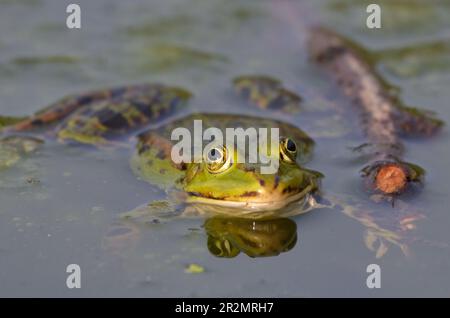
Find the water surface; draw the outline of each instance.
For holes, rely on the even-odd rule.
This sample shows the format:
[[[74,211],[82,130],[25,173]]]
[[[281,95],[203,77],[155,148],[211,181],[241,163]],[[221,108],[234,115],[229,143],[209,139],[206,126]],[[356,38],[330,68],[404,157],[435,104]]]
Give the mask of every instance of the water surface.
[[[315,1],[230,1],[208,0],[133,1],[79,0],[82,10],[82,30],[68,30],[65,26],[65,2],[46,0],[0,1],[0,114],[9,116],[30,114],[66,95],[98,88],[144,82],[162,82],[187,88],[196,95],[189,108],[193,111],[224,111],[263,115],[253,109],[245,109],[230,96],[230,80],[245,73],[266,74],[282,79],[286,86],[305,97],[304,111],[294,116],[283,114],[269,115],[299,125],[317,140],[314,158],[306,165],[327,175],[323,184],[326,193],[354,197],[364,202],[368,197],[359,188],[358,168],[362,165],[347,148],[364,142],[352,113],[324,74],[308,60],[305,46],[306,26],[312,23],[326,24],[379,54],[377,68],[383,76],[401,89],[401,97],[408,105],[419,105],[437,112],[444,121],[450,122],[449,93],[450,4],[442,1],[383,1],[383,29],[369,31],[365,26],[365,5],[360,1],[327,0]],[[364,243],[365,225],[336,209],[321,209],[293,218],[297,228],[297,243],[292,249],[275,257],[251,258],[243,253],[231,259],[216,258],[207,249],[207,236],[201,219],[180,220],[159,224],[136,224],[136,233],[117,251],[108,247],[107,235],[119,214],[141,204],[164,197],[163,193],[136,178],[128,168],[129,153],[121,151],[93,151],[49,143],[36,155],[0,175],[0,296],[135,296],[140,297],[177,296],[260,297],[338,296],[450,296],[450,231],[448,169],[450,143],[446,127],[438,137],[428,140],[407,140],[407,159],[427,169],[426,184],[420,195],[404,198],[409,205],[426,216],[411,234],[411,256],[407,258],[397,246],[389,244],[387,253],[380,259]],[[66,265],[78,263],[82,270],[82,289],[70,290],[66,287]],[[378,263],[382,270],[382,289],[371,290],[366,287],[366,265]],[[398,210],[387,204],[378,206],[377,211],[387,229],[394,229]],[[205,272],[195,274],[184,271],[191,264],[199,264]]]

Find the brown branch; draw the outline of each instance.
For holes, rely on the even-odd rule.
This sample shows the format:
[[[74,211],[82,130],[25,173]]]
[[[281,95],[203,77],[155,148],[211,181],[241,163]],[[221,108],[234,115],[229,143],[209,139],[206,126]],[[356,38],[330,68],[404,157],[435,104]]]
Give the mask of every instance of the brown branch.
[[[339,35],[327,29],[316,27],[311,30],[308,46],[312,59],[326,70],[335,80],[344,95],[349,98],[359,111],[363,129],[373,150],[370,163],[362,171],[370,189],[385,194],[397,194],[406,189],[409,183],[421,180],[424,170],[417,166],[400,160],[404,148],[399,135],[423,135],[428,136],[437,132],[443,123],[429,114],[416,109],[403,106],[387,84],[376,73],[370,61],[369,55],[360,47]]]

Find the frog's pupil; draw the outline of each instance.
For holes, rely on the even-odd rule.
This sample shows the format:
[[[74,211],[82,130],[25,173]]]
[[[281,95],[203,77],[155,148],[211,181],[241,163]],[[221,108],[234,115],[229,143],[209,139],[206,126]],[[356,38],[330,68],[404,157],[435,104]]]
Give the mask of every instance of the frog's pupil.
[[[211,149],[210,153],[209,158],[211,161],[215,161],[219,159],[220,159],[221,155],[220,157],[220,152],[215,149]]]
[[[294,142],[290,139],[288,139],[286,145],[287,150],[291,152],[295,152],[296,150],[296,146]]]

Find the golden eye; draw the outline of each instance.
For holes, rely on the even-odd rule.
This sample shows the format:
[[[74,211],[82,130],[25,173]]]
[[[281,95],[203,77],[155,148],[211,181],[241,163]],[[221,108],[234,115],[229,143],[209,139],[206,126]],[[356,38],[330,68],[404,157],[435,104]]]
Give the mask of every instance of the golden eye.
[[[280,148],[280,156],[282,160],[289,163],[293,163],[296,161],[297,151],[297,146],[295,142],[292,139],[288,138],[283,138],[281,139]]]
[[[228,155],[228,153],[225,147],[220,148],[216,147],[212,148],[207,152],[206,159],[207,168],[210,173],[219,173],[224,171],[228,169],[231,165],[231,161]]]

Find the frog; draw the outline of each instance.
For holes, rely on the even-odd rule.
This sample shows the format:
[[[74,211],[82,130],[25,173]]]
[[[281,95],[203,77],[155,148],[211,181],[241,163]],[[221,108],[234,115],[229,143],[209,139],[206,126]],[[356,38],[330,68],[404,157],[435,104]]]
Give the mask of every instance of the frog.
[[[241,242],[255,242],[249,246],[259,246],[262,240],[252,231],[238,231],[234,233],[248,233],[247,240],[236,240],[217,235],[218,229],[230,233],[231,228],[248,228],[248,224],[269,220],[285,219],[320,208],[336,208],[367,227],[364,243],[380,257],[386,253],[388,242],[398,246],[406,253],[408,247],[404,240],[408,231],[414,228],[413,222],[421,218],[419,213],[408,213],[399,216],[399,220],[385,216],[377,217],[378,213],[346,198],[324,198],[321,187],[322,173],[304,167],[311,161],[315,142],[308,134],[295,125],[274,118],[280,112],[287,113],[301,111],[302,98],[286,88],[281,81],[267,76],[238,76],[232,82],[235,94],[244,100],[245,104],[258,110],[258,116],[227,113],[202,113],[188,112],[194,96],[187,89],[171,85],[155,83],[140,84],[97,90],[65,97],[33,115],[24,118],[0,117],[0,159],[6,168],[13,166],[23,157],[33,154],[50,139],[71,146],[84,146],[100,150],[111,147],[131,149],[130,169],[140,179],[162,190],[166,195],[166,199],[148,202],[121,213],[116,225],[120,230],[109,231],[107,236],[112,246],[122,246],[124,242],[134,242],[139,233],[134,225],[127,230],[133,222],[158,222],[180,217],[204,217],[211,250],[218,251],[217,246],[228,246],[232,240],[234,245],[228,256],[234,256],[238,249],[252,257],[268,254],[276,255],[280,251],[289,250],[291,245],[270,252],[248,250]],[[221,130],[230,127],[276,127],[280,129],[279,152],[279,169],[273,174],[262,174],[259,169],[260,164],[240,163],[229,155],[226,148],[213,148],[215,161],[209,162],[176,163],[171,160],[171,150],[174,144],[169,133],[176,127],[192,127],[193,120],[202,120],[205,128],[215,127]],[[230,220],[249,220],[253,223],[242,221],[224,222]],[[408,226],[404,226],[406,218]]]
[[[303,167],[312,155],[314,141],[304,131],[292,124],[268,117],[223,113],[186,113],[186,108],[193,98],[193,94],[184,88],[158,83],[147,83],[93,91],[64,98],[29,117],[17,121],[3,128],[1,144],[12,138],[20,141],[20,136],[30,138],[52,139],[64,144],[89,146],[100,149],[106,147],[134,147],[130,161],[131,169],[138,178],[148,182],[166,192],[170,204],[160,205],[156,202],[147,203],[125,213],[123,217],[131,218],[160,210],[161,206],[165,206],[167,215],[184,210],[184,215],[222,214],[255,218],[269,217],[292,203],[296,207],[288,210],[290,214],[299,214],[316,208],[322,176],[320,172]],[[239,149],[232,152],[224,146],[210,149],[207,156],[214,155],[216,159],[209,161],[175,163],[170,156],[174,142],[170,136],[175,127],[192,127],[193,120],[201,120],[204,128],[214,127],[224,132],[228,128],[262,127],[279,129],[279,149],[274,150],[280,152],[279,167],[275,173],[265,175],[259,171],[260,163],[249,163],[238,159]],[[249,97],[249,104],[260,108],[283,109],[298,108],[301,98],[294,98],[295,93],[283,88],[280,82],[261,75],[235,78],[234,85],[236,93]],[[246,93],[253,87],[265,89],[253,89],[251,96]]]

